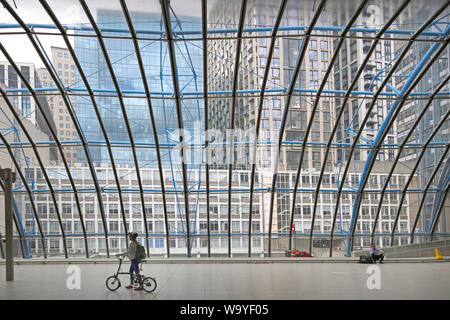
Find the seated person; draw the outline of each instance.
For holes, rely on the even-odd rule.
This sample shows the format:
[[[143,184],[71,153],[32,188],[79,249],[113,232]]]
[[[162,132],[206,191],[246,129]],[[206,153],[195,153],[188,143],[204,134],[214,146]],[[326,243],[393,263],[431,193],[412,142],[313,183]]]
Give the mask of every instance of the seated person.
[[[378,259],[380,260],[380,263],[383,263],[383,261],[385,254],[383,250],[379,248],[376,248],[375,244],[372,244],[372,246],[369,252],[372,259],[375,264]]]

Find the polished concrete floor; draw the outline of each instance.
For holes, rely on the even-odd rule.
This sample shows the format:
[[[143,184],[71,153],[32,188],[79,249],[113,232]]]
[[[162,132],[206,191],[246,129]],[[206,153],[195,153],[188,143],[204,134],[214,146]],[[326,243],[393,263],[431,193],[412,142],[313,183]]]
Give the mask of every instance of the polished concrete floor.
[[[450,262],[443,262],[431,263],[393,263],[377,264],[375,269],[371,270],[374,265],[363,265],[355,263],[231,263],[147,264],[144,268],[144,274],[157,278],[158,286],[154,293],[146,293],[127,290],[124,286],[128,284],[127,276],[122,276],[122,287],[115,292],[108,291],[105,286],[105,279],[116,271],[117,265],[111,264],[49,264],[19,265],[15,266],[15,281],[5,282],[5,265],[0,265],[0,299],[96,299],[117,300],[138,299],[167,300],[274,300],[333,299],[450,299]],[[72,279],[74,265],[79,267],[80,275],[80,289],[68,289],[67,282]],[[126,264],[123,269],[129,269]],[[379,285],[377,289],[377,278]]]

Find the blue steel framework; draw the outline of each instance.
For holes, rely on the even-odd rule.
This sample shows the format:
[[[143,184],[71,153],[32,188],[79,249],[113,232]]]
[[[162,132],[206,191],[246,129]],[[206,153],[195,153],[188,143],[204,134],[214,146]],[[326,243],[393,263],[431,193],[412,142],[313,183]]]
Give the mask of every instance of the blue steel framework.
[[[424,112],[431,104],[434,99],[449,99],[450,92],[440,90],[448,83],[448,76],[434,92],[412,92],[415,86],[423,77],[446,47],[449,41],[450,25],[442,21],[441,15],[447,10],[448,2],[444,2],[430,18],[418,30],[408,30],[388,29],[401,12],[409,5],[410,1],[404,1],[390,20],[379,29],[369,28],[351,27],[354,21],[367,1],[362,1],[350,22],[346,27],[332,26],[319,26],[315,25],[327,1],[323,0],[317,7],[314,17],[308,26],[279,26],[287,1],[283,1],[280,7],[277,21],[273,27],[244,28],[243,22],[246,9],[246,0],[242,2],[239,27],[235,29],[207,29],[206,10],[206,0],[202,0],[202,31],[185,31],[181,30],[173,33],[173,22],[170,12],[174,12],[170,5],[170,1],[161,1],[162,20],[165,32],[157,30],[133,30],[133,23],[127,9],[125,0],[121,0],[121,6],[127,21],[128,29],[112,28],[98,28],[84,0],[79,1],[89,19],[91,26],[87,27],[81,27],[65,26],[60,23],[49,5],[43,0],[39,0],[42,6],[53,20],[54,25],[44,24],[26,24],[20,17],[19,13],[10,6],[6,0],[0,0],[7,11],[19,24],[1,24],[0,28],[4,30],[22,28],[23,32],[14,33],[25,33],[56,84],[58,88],[42,88],[38,90],[30,87],[26,89],[1,89],[1,93],[12,111],[12,105],[9,101],[9,97],[19,94],[26,95],[28,94],[35,98],[41,91],[50,94],[58,94],[63,97],[69,114],[76,128],[79,138],[72,141],[59,141],[54,134],[55,141],[42,141],[34,142],[31,136],[27,135],[28,142],[7,142],[2,133],[2,141],[1,148],[6,148],[16,167],[26,191],[16,189],[15,193],[19,194],[25,192],[27,193],[39,227],[39,235],[42,241],[44,256],[46,256],[46,250],[44,242],[45,235],[40,226],[36,208],[33,202],[33,194],[50,193],[53,197],[53,201],[61,224],[58,208],[54,194],[60,192],[72,192],[75,196],[84,237],[87,257],[89,257],[87,241],[87,234],[84,226],[80,203],[78,196],[78,192],[96,192],[105,232],[105,236],[108,256],[109,256],[108,241],[108,232],[104,207],[102,201],[102,194],[111,191],[119,193],[122,210],[124,227],[126,223],[121,195],[122,191],[138,192],[141,198],[142,208],[145,213],[144,193],[157,193],[161,192],[164,198],[166,193],[184,193],[184,206],[186,229],[187,255],[191,257],[191,229],[189,225],[190,219],[189,194],[206,192],[208,194],[215,192],[227,192],[230,201],[232,192],[250,192],[252,200],[253,191],[271,193],[268,240],[269,241],[268,252],[270,257],[271,253],[272,223],[274,203],[274,196],[277,191],[292,191],[294,196],[291,213],[291,221],[293,220],[295,203],[295,196],[297,192],[313,192],[317,194],[324,191],[338,193],[333,222],[333,226],[329,235],[332,241],[334,234],[334,227],[339,206],[340,197],[342,193],[356,193],[356,200],[353,206],[350,228],[348,234],[340,234],[348,237],[347,254],[349,255],[352,248],[358,214],[361,203],[362,193],[378,192],[381,190],[366,190],[366,184],[374,163],[377,151],[383,148],[399,147],[399,151],[382,190],[382,195],[386,192],[400,192],[402,196],[396,216],[395,222],[390,234],[393,239],[404,196],[409,192],[438,192],[440,195],[435,206],[435,213],[428,234],[432,236],[435,230],[441,212],[445,206],[445,202],[448,192],[448,178],[444,179],[445,183],[435,188],[431,187],[432,182],[445,158],[449,147],[448,141],[431,142],[433,138],[449,116],[448,111],[425,143],[408,143],[406,138],[402,144],[383,144],[384,137],[396,118],[401,108],[406,101],[416,99],[428,99]],[[198,99],[203,96],[205,109],[204,129],[207,130],[207,98],[213,96],[227,96],[233,98],[233,111],[230,125],[234,128],[234,108],[236,96],[249,96],[253,94],[261,97],[261,104],[264,97],[280,95],[286,96],[287,100],[283,114],[283,119],[278,141],[267,143],[275,146],[279,149],[284,145],[302,145],[302,151],[296,181],[294,188],[276,188],[278,165],[278,157],[272,181],[272,186],[267,188],[254,188],[254,165],[252,169],[252,177],[250,189],[232,189],[231,176],[233,166],[229,164],[229,175],[228,188],[213,190],[209,189],[208,173],[209,169],[206,163],[206,190],[199,187],[196,191],[188,186],[188,169],[185,163],[185,148],[193,146],[204,148],[213,144],[206,141],[199,145],[185,143],[186,138],[181,132],[178,141],[181,146],[181,151],[183,183],[181,190],[174,181],[175,188],[171,190],[165,189],[160,158],[160,149],[165,148],[170,150],[179,145],[174,143],[158,143],[156,130],[153,134],[155,143],[140,143],[134,141],[126,114],[126,108],[123,102],[124,97],[128,96],[147,100],[152,120],[152,127],[156,128],[152,114],[151,99],[157,97],[163,100],[174,101],[176,106],[178,128],[183,129],[182,99]],[[371,51],[373,51],[378,41],[382,39],[384,34],[399,36],[393,40],[408,40],[408,45],[391,69],[377,92],[363,91],[353,91],[354,85],[370,57],[370,52],[359,68],[358,74],[347,91],[339,90],[323,90],[326,79],[331,72],[334,64],[330,63],[323,82],[319,90],[300,88],[295,88],[295,82],[306,52],[309,38],[313,32],[335,32],[342,31],[341,35],[325,34],[330,37],[341,37],[341,42],[347,38],[346,34],[356,32],[363,33],[365,38],[374,40]],[[278,33],[283,31],[296,31],[303,32],[297,36],[303,38],[301,50],[299,50],[295,71],[287,88],[277,89],[266,89],[265,85],[270,64],[270,58],[266,69],[263,84],[260,90],[237,90],[237,78],[239,66],[239,53],[240,44],[246,33],[257,32],[271,32],[272,44],[277,37],[284,37]],[[357,143],[363,128],[359,130],[353,143],[332,143],[333,137],[336,130],[337,122],[328,143],[307,141],[313,118],[319,99],[330,97],[342,97],[346,100],[350,97],[372,98],[372,103],[363,122],[363,127],[366,122],[371,110],[378,98],[393,100],[394,103],[378,132],[373,143]],[[99,42],[106,60],[110,75],[116,88],[108,89],[90,88],[87,79],[83,78],[86,89],[64,87],[47,58],[45,52],[40,44],[38,36],[46,33],[41,31],[37,33],[36,29],[52,29],[52,34],[58,29],[60,35],[64,38],[72,56],[76,61],[76,55],[70,44],[67,31],[78,30],[89,31],[91,35],[82,35],[89,37],[95,37]],[[127,39],[133,40],[136,53],[139,57],[139,47],[136,42],[143,39],[143,35],[154,36],[162,42],[167,42],[172,78],[173,91],[150,92],[149,88],[145,86],[147,82],[145,78],[145,71],[140,58],[138,60],[141,78],[144,83],[145,90],[120,90],[111,62],[108,58],[103,42],[106,38]],[[338,189],[320,189],[325,166],[322,167],[318,184],[315,189],[298,188],[303,156],[307,145],[326,146],[326,156],[331,148],[340,148],[351,147],[351,154],[356,147],[369,149],[370,152],[363,171],[361,180],[357,190],[343,190],[344,182],[351,161],[348,161],[342,178],[337,181]],[[95,97],[103,96],[117,97],[120,103],[130,142],[116,141],[109,141],[104,128],[101,117],[97,115],[98,123],[103,129],[104,140],[96,141],[87,140],[79,124],[68,97],[78,95],[82,96],[88,94],[95,106]],[[71,177],[71,189],[55,188],[46,174],[45,166],[39,158],[37,148],[45,148],[54,144],[58,146],[68,175],[70,178],[70,169],[61,149],[62,145],[81,146],[84,151],[91,175],[94,182],[94,188],[81,189],[76,187]],[[131,147],[139,183],[139,189],[122,189],[115,167],[111,151],[110,158],[115,174],[116,188],[102,187],[97,179],[93,162],[90,159],[88,146],[107,146],[110,151],[112,146]],[[212,35],[219,34],[226,39],[237,38],[238,44],[238,52],[236,56],[233,89],[220,91],[208,91],[206,83],[207,69],[206,57],[207,53],[206,46],[208,39],[222,39]],[[175,49],[175,43],[187,40],[182,36],[194,36],[203,35],[199,40],[203,41],[204,75],[203,91],[184,91],[179,88],[179,82]],[[289,109],[290,100],[291,96],[303,96],[310,97],[315,94],[315,103],[304,141],[283,141],[284,126]],[[403,88],[394,92],[382,92],[383,88],[387,85],[389,79],[393,74],[401,59],[415,41],[421,41],[433,43],[421,61],[407,77],[407,81]],[[30,188],[25,176],[21,173],[20,166],[15,160],[12,149],[32,146],[48,185],[48,190],[37,190]],[[155,149],[158,155],[161,189],[153,190],[144,189],[142,185],[135,151],[137,147]],[[412,171],[407,183],[402,190],[388,190],[387,186],[404,147],[410,147],[423,148],[415,167]],[[425,188],[409,188],[410,182],[425,151],[428,147],[437,148],[446,148]],[[20,213],[15,209],[16,216],[15,220],[20,239],[36,236],[24,233],[20,224]],[[231,255],[231,211],[231,205],[228,201],[228,215],[229,219],[228,230],[228,255]],[[425,194],[422,198],[411,236],[413,236],[425,197]],[[169,242],[169,235],[166,211],[166,205],[164,199],[164,210],[167,242]],[[422,117],[423,112],[409,131],[408,136],[412,134],[414,129]],[[315,196],[312,225],[314,222],[318,197]],[[209,247],[210,231],[209,216],[208,217],[208,255],[210,255]],[[309,234],[311,252],[313,233],[313,226]],[[250,218],[248,237],[250,239],[252,235],[251,228],[251,213]],[[377,212],[377,219],[383,200],[381,196]],[[80,64],[76,63],[79,74],[83,74]],[[237,143],[229,142],[224,144],[232,148]],[[253,144],[254,148],[261,143],[256,139]],[[62,238],[65,239],[64,229],[61,225]],[[444,28],[437,27],[437,21],[444,25]],[[26,250],[22,248],[23,257],[28,255]],[[2,51],[4,55],[9,56],[2,45]],[[344,108],[341,108],[337,119],[342,115]],[[433,26],[439,31],[427,30]],[[147,247],[149,234],[146,228]],[[16,69],[17,75],[21,76],[20,70]],[[289,233],[289,240],[291,240],[292,228]],[[170,255],[169,247],[167,243],[167,254]],[[20,117],[15,115],[16,120],[20,122]],[[26,133],[26,129],[21,125],[22,130]],[[198,40],[189,37],[189,41]],[[371,235],[375,235],[375,226]],[[147,227],[146,219],[144,214],[144,222]],[[64,247],[66,258],[68,252]],[[225,37],[231,33],[232,37]],[[250,214],[253,209],[250,205]],[[259,127],[259,114],[257,123]],[[15,125],[11,122],[13,130]],[[3,34],[9,34],[6,30]],[[116,34],[124,34],[121,37]],[[22,82],[26,82],[22,76]],[[249,244],[249,256],[251,251]],[[369,36],[376,33],[374,37]],[[269,51],[272,52],[273,45]],[[9,59],[12,66],[13,61]],[[209,202],[207,212],[209,213]],[[109,31],[117,35],[112,35]],[[340,49],[340,44],[336,51]],[[156,38],[147,38],[153,40]]]

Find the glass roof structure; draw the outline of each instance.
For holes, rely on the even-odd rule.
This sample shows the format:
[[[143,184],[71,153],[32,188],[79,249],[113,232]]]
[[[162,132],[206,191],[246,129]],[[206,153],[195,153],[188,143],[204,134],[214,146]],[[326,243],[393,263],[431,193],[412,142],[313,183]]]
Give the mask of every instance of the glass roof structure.
[[[272,257],[296,249],[323,257],[346,255],[374,244],[386,247],[425,242],[446,236],[450,227],[448,191],[450,183],[449,139],[450,85],[449,49],[450,25],[449,0],[388,1],[374,0],[294,0],[183,0],[122,0],[112,1],[0,0],[0,140],[0,166],[15,170],[17,178],[13,186],[14,225],[19,255],[26,257],[108,256],[127,249],[127,233],[137,232],[149,255],[177,256]]]

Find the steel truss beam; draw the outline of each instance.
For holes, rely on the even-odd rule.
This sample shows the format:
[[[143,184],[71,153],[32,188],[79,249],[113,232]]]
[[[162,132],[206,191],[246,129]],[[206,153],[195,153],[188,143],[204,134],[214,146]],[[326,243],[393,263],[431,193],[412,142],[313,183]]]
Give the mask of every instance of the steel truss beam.
[[[319,89],[305,88],[297,88],[293,88],[292,96],[297,97],[314,97],[317,93]],[[210,99],[232,99],[233,90],[210,90],[208,93]],[[97,97],[112,97],[117,98],[119,93],[114,89],[107,89],[93,88],[94,95]],[[260,96],[261,89],[237,89],[235,92],[236,96],[241,96],[247,98],[256,97]],[[346,90],[323,89],[321,93],[321,98],[337,98],[348,93]],[[146,98],[145,90],[121,90],[121,96],[124,98]],[[266,97],[275,97],[286,96],[287,88],[281,87],[275,88],[265,89]],[[41,96],[59,94],[59,89],[51,86],[46,88],[35,88],[36,93]],[[88,96],[88,90],[83,88],[66,87],[67,94],[71,96]],[[153,96],[158,96],[158,99],[165,100],[173,100],[174,91],[154,91],[149,93]],[[355,90],[350,92],[353,98],[367,98],[375,95],[374,91]],[[204,96],[204,91],[185,91],[182,93],[183,99],[197,99]],[[27,89],[19,88],[4,89],[10,96],[21,96],[30,94]],[[423,92],[412,92],[409,97],[404,98],[408,100],[426,99],[432,92],[425,91]],[[379,99],[391,100],[397,98],[397,93],[385,91],[378,94],[381,96]],[[448,99],[450,95],[450,91],[444,91],[437,94],[436,99]],[[441,43],[444,41],[436,42],[433,43]],[[103,40],[106,37],[102,36]]]
[[[119,189],[111,187],[102,187],[102,193],[117,193]],[[297,188],[295,192],[310,193],[314,193],[316,189],[314,188]],[[90,193],[95,192],[95,188],[87,188],[78,188],[78,193]],[[139,192],[139,188],[122,188],[121,189],[123,193],[132,193]],[[228,187],[223,189],[210,189],[209,193],[228,193]],[[419,188],[410,188],[405,191],[409,193],[417,193],[425,191],[425,189]],[[275,192],[293,192],[294,188],[275,188]],[[269,186],[264,188],[254,188],[254,192],[270,192],[271,190]],[[160,189],[150,189],[144,188],[144,193],[159,193],[163,191]],[[45,194],[51,191],[47,189],[40,190],[32,190],[32,194]],[[190,193],[196,194],[197,193],[205,193],[208,189],[196,189],[187,191]],[[320,189],[319,192],[330,193],[338,193],[338,189]],[[250,188],[233,188],[232,192],[249,192]],[[71,192],[73,189],[53,189],[55,193],[64,193]],[[386,189],[385,193],[401,193],[403,189]],[[177,189],[165,189],[166,193],[181,193],[184,191]],[[341,191],[348,194],[356,194],[359,192],[355,189],[349,189]],[[382,189],[370,189],[364,191],[367,193],[380,193]],[[442,191],[438,188],[431,188],[427,191],[431,192]],[[22,190],[14,190],[13,193],[19,194],[27,192]]]
[[[107,146],[124,148],[131,147],[131,143],[119,141],[109,141],[105,140],[87,140],[87,146],[94,147],[96,146],[101,147]],[[445,148],[446,142],[440,141],[442,142],[431,142],[426,147],[424,143],[406,143],[403,148],[415,149],[428,147],[429,148]],[[327,143],[323,142],[301,141],[282,141],[281,146],[292,145],[301,145],[305,144],[310,147],[321,148],[327,147]],[[211,146],[246,145],[254,145],[253,143],[247,142],[234,142],[230,143],[226,142],[221,143],[188,144],[185,144],[186,147],[197,147],[206,148],[207,145]],[[31,143],[24,141],[19,142],[10,142],[9,144],[11,148],[19,148],[21,149],[31,147]],[[54,141],[37,141],[34,143],[37,148],[47,148],[58,143]],[[135,148],[147,148],[152,149],[157,147],[156,143],[135,142]],[[82,146],[81,140],[66,140],[61,142],[61,145],[72,146]],[[339,143],[331,143],[330,148],[338,148],[340,149],[353,147],[351,143]],[[389,143],[385,144],[381,144],[379,149],[394,149],[402,145],[397,143]],[[174,143],[159,143],[158,145],[160,149],[172,149],[177,147],[178,145]],[[372,144],[366,143],[357,143],[354,147],[362,150],[373,148]],[[276,145],[277,142],[273,141],[260,141],[256,143],[256,147],[261,146],[266,146]],[[0,149],[6,148],[5,144],[0,143]]]
[[[311,29],[312,32],[317,31],[327,33],[323,36],[330,37],[341,37],[333,34],[327,34],[330,32],[341,32],[347,27],[343,26],[318,26],[303,25],[299,26],[280,26],[279,31],[307,31]],[[162,38],[165,34],[159,30],[136,30],[136,33],[142,35],[154,35],[154,38],[144,37],[139,37],[138,40],[167,41],[167,39]],[[115,36],[107,33],[109,32],[114,34],[121,33],[129,34],[129,30],[125,28],[101,28],[100,31],[106,37],[124,39],[133,39],[129,36]],[[251,33],[274,32],[274,27],[248,27],[242,29],[242,34]],[[353,27],[349,31],[354,33],[375,34],[379,33],[380,29],[376,28]],[[207,30],[207,35],[218,34],[236,34],[239,28],[230,28],[228,29],[211,29]],[[191,35],[203,35],[202,30],[187,30],[185,31],[178,31],[176,36],[172,41],[182,40],[179,37]],[[64,29],[70,31],[83,31],[92,32],[96,31],[92,27],[84,26],[63,25]],[[391,29],[384,32],[389,35],[403,35],[408,36],[416,30],[406,29]],[[34,29],[57,29],[53,24],[42,24],[30,23],[25,26]],[[10,29],[19,28],[22,26],[17,24],[4,23],[0,25],[0,29]],[[426,31],[421,35],[431,37],[438,37],[442,35],[442,32],[434,31]],[[218,37],[208,37],[207,39],[215,40],[232,39],[236,39],[237,36],[225,37]],[[305,36],[306,33],[295,35],[277,35],[280,37],[288,37]],[[93,37],[93,35],[87,34],[77,34],[75,33],[70,36]],[[195,41],[202,40],[201,38],[189,38],[189,41]],[[389,40],[406,40],[398,37],[393,39],[387,38]],[[46,33],[44,34],[59,35],[54,33]],[[370,37],[370,39],[375,40],[375,37]],[[314,36],[320,36],[320,34],[314,34]],[[250,36],[247,38],[254,38],[254,36]],[[43,33],[41,32],[33,31],[36,33]]]

